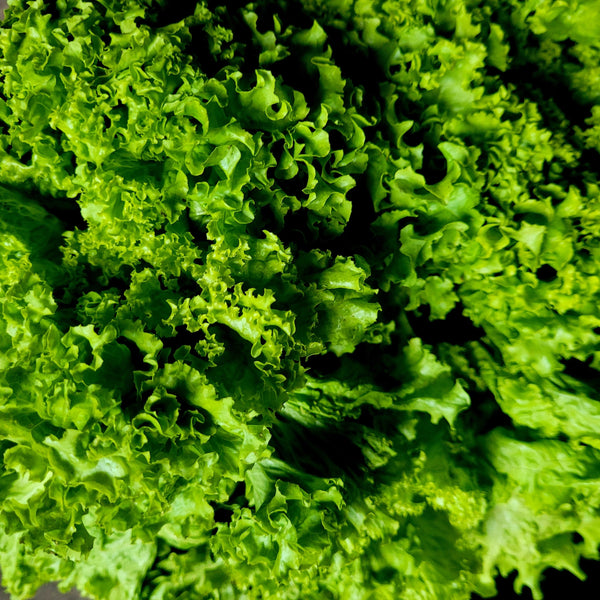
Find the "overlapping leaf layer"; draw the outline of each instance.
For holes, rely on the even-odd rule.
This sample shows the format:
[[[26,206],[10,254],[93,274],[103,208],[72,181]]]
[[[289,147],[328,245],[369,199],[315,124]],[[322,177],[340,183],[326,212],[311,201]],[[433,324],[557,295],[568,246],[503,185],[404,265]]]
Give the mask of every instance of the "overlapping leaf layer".
[[[539,599],[542,571],[551,566],[581,575],[579,558],[596,558],[600,534],[600,156],[600,3],[596,0],[341,0],[169,3],[165,0],[14,0],[0,31],[0,558],[3,583],[15,599],[29,598],[47,580],[100,600],[324,600],[458,600],[495,594],[494,577],[517,570],[516,588],[528,586]]]

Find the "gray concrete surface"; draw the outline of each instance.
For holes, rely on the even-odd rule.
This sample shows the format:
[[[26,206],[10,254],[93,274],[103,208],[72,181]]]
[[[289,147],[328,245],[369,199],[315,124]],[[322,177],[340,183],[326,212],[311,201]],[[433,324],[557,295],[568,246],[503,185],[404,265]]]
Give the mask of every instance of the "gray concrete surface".
[[[35,596],[34,600],[81,600],[81,596],[76,592],[73,591],[66,594],[63,594],[58,591],[55,585],[51,584],[47,584],[41,588]],[[0,590],[0,600],[10,600],[10,597],[4,590]]]

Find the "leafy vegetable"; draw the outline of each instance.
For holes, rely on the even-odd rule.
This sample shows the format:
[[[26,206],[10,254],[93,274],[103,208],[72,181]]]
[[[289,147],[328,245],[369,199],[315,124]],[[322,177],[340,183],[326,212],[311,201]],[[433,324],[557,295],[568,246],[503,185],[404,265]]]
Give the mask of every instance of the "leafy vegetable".
[[[597,558],[600,535],[600,190],[598,174],[600,143],[600,3],[596,0],[431,0],[266,0],[262,2],[168,2],[164,0],[14,0],[0,29],[0,555],[3,582],[14,599],[29,598],[48,580],[101,600],[231,599],[454,600],[495,595],[495,577],[517,571],[516,590],[528,586],[539,600],[544,570],[551,566],[583,577],[580,558]]]

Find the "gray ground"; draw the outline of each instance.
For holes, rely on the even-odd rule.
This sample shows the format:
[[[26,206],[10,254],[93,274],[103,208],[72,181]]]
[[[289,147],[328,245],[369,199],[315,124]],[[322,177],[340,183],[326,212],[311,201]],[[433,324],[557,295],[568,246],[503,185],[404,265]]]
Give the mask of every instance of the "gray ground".
[[[81,596],[75,592],[70,592],[67,594],[61,594],[53,584],[47,584],[41,588],[35,596],[34,600],[80,600]],[[0,590],[0,600],[10,600],[10,596],[2,590]]]

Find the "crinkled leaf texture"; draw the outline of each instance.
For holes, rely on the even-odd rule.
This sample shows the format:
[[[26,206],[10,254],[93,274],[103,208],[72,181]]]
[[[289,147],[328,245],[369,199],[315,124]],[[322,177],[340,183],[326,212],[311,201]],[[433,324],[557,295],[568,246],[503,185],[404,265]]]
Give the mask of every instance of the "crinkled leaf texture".
[[[15,600],[30,598],[48,580],[97,600],[460,600],[495,594],[495,577],[516,571],[515,589],[527,587],[541,600],[544,571],[551,566],[584,578],[579,559],[596,558],[600,535],[600,188],[598,178],[600,127],[600,6],[597,0],[552,1],[267,0],[251,4],[154,0],[14,0],[0,29],[0,562],[3,584]]]

